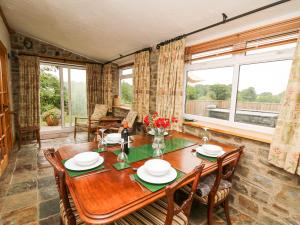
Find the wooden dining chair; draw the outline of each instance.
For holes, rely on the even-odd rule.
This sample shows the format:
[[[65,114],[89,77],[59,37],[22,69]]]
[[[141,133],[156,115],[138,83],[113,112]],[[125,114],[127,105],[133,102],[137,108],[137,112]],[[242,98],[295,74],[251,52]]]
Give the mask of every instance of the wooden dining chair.
[[[124,224],[136,225],[188,225],[189,217],[190,212],[193,199],[195,193],[204,167],[204,163],[195,168],[192,172],[188,174],[181,179],[167,186],[165,190],[166,194],[166,198],[163,198],[140,209],[122,218],[114,223],[114,225],[126,225]],[[184,183],[193,178],[194,178],[188,198],[179,206],[175,203],[174,199],[175,191],[179,189]]]
[[[54,174],[56,183],[58,189],[60,201],[60,221],[61,225],[83,225],[85,224],[80,218],[78,214],[74,204],[72,198],[69,193],[68,190],[65,180],[65,170],[64,168],[57,158],[54,149],[46,149],[48,150],[44,150],[44,155],[45,157],[52,166],[54,170]]]
[[[202,179],[201,183],[199,183],[195,196],[195,200],[203,204],[207,205],[208,208],[207,213],[207,221],[208,225],[212,225],[213,215],[213,210],[216,206],[221,205],[223,206],[227,222],[227,224],[231,225],[231,222],[229,212],[229,196],[230,190],[232,186],[231,182],[237,165],[244,148],[244,146],[239,146],[236,150],[228,152],[217,158],[217,165],[218,165],[216,173],[209,175]],[[187,185],[182,189],[180,189],[189,194],[191,187]],[[234,159],[232,163],[225,165],[227,159]]]

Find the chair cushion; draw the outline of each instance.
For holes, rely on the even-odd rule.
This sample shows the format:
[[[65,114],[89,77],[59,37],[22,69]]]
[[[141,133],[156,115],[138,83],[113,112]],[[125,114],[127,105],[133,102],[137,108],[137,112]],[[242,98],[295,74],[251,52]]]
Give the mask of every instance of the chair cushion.
[[[126,216],[115,222],[114,221],[114,225],[164,225],[165,223],[166,218],[167,214],[167,209],[168,205],[167,204],[166,199],[161,199],[136,211],[133,213]],[[188,220],[184,213],[181,212],[173,217],[172,225],[186,225],[188,224]]]
[[[125,119],[128,123],[128,127],[131,128],[132,128],[137,117],[137,112],[133,111],[129,111],[126,117],[122,122],[123,125],[124,120],[125,122]],[[123,127],[121,126],[118,130],[119,133],[121,133],[123,129]]]
[[[101,120],[99,119],[106,116],[108,110],[108,106],[106,105],[100,104],[96,104],[95,107],[93,114],[91,116],[91,120]]]
[[[197,188],[197,192],[194,196],[195,199],[198,200],[204,204],[208,204],[208,196],[214,184],[216,177],[213,173],[212,175],[207,176],[202,180],[200,182]],[[214,204],[216,204],[219,202],[223,201],[229,194],[230,189],[232,185],[229,181],[225,180],[222,179],[218,188],[218,190],[215,196]],[[191,191],[191,187],[187,185],[181,189],[186,193],[190,193]]]
[[[76,126],[83,128],[88,128],[88,121],[78,121],[76,124]],[[98,128],[96,127],[100,124],[97,122],[91,122],[91,128]]]
[[[85,225],[87,224],[83,222],[80,218],[78,213],[76,209],[73,201],[71,196],[69,194],[69,200],[71,208],[76,220],[76,225]],[[64,225],[70,225],[70,221],[68,219],[66,211],[63,204],[62,200],[60,200],[60,214],[63,224]]]

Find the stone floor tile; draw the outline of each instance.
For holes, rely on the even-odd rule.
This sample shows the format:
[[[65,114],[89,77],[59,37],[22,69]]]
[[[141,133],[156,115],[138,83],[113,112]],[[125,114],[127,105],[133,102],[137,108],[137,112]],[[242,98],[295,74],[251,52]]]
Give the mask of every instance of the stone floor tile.
[[[59,198],[55,198],[47,201],[41,202],[39,204],[39,218],[40,220],[48,217],[59,213]]]
[[[53,185],[49,186],[39,189],[38,192],[39,193],[38,200],[39,202],[55,198],[59,197],[59,195],[58,190],[56,185]]]
[[[32,206],[34,207],[24,208],[20,209],[5,213],[1,214],[3,225],[16,225],[29,224],[27,223],[34,224],[33,221],[37,221],[37,208],[36,206]]]
[[[11,182],[12,184],[19,183],[32,180],[36,180],[37,175],[37,171],[26,171],[28,172],[14,173],[12,178],[12,182]]]
[[[39,225],[60,225],[60,216],[59,214],[55,214],[55,215],[49,217],[41,220],[39,220]]]
[[[44,168],[38,169],[38,175],[37,173],[38,178],[50,176],[54,176],[54,172],[52,167],[46,167],[48,168]]]
[[[37,185],[37,181],[33,179],[34,180],[31,180],[19,183],[15,183],[10,186],[7,193],[7,197],[9,195],[11,195],[24,192],[30,191],[36,189]]]
[[[12,195],[5,197],[3,205],[5,206],[2,209],[1,213],[8,212],[31,206],[36,205],[37,201],[37,191],[33,190],[34,191],[25,192],[18,194]]]
[[[48,187],[52,185],[52,186],[56,185],[54,176],[50,175],[52,176],[43,177],[38,179],[38,189],[45,188],[43,187]]]

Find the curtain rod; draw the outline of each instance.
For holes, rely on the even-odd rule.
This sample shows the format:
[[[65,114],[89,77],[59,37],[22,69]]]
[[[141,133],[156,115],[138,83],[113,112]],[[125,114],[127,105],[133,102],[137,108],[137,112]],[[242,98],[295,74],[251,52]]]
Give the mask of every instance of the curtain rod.
[[[103,65],[104,64],[96,61],[89,61],[85,60],[79,61],[81,60],[74,60],[62,58],[56,57],[46,56],[42,56],[37,54],[21,53],[16,56],[16,57],[21,56],[32,56],[39,57],[43,59],[47,59],[54,60],[62,61],[66,63],[69,62],[78,63],[82,63],[82,64],[86,63],[90,63]]]
[[[179,40],[183,38],[205,30],[227,23],[238,19],[264,10],[290,1],[292,0],[281,0],[261,7],[255,9],[238,15],[230,18],[224,13],[222,13],[223,20],[220,22],[215,23],[211,25],[204,27],[188,33],[181,35],[178,36],[169,40],[164,41],[158,44],[157,44],[156,48],[158,49],[162,46],[176,40]],[[103,64],[107,64],[120,59],[123,58],[133,55],[142,51],[148,50],[153,48],[147,48],[137,51],[133,52],[123,56],[124,55],[119,55],[121,56],[117,58],[109,61]]]
[[[126,57],[139,53],[145,51],[152,51],[152,49],[153,48],[149,47],[147,48],[146,48],[139,50],[136,51],[128,54],[126,55],[120,55],[119,57],[109,61],[103,64],[105,65],[113,62]]]
[[[223,20],[221,21],[202,28],[196,30],[176,37],[169,40],[164,41],[158,44],[157,44],[156,48],[159,49],[160,47],[173,41],[179,40],[185,37],[210,29],[224,24],[247,16],[270,8],[290,1],[292,0],[281,0],[276,2],[260,7],[255,9],[238,15],[230,18],[224,13],[222,13]]]

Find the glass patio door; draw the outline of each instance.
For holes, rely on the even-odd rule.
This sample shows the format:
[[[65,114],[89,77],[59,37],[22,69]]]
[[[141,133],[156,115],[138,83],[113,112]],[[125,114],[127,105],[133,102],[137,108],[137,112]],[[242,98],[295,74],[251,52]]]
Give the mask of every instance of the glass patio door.
[[[46,64],[41,64],[41,91],[40,95],[41,113],[41,131],[48,131],[71,130],[74,124],[75,117],[87,117],[86,84],[86,71],[84,67],[79,67],[62,65]],[[56,119],[55,123],[49,123],[49,115],[52,115],[52,119]]]

